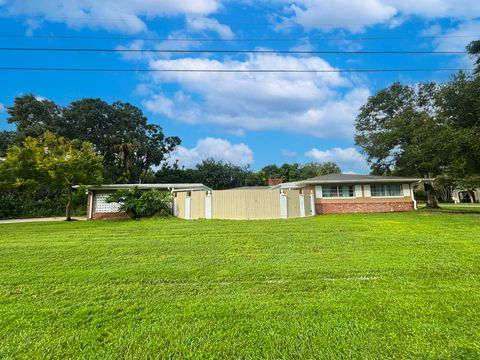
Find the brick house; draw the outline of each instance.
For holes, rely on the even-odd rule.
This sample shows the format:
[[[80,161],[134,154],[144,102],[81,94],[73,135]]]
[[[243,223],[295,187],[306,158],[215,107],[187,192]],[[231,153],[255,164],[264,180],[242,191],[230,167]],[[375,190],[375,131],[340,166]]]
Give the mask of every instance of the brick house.
[[[314,194],[315,214],[341,213],[372,212],[382,212],[405,211],[416,209],[416,203],[413,192],[413,185],[429,179],[386,176],[356,175],[344,174],[331,174],[307,179],[302,181],[279,184],[276,188],[287,189],[302,189],[305,194]]]

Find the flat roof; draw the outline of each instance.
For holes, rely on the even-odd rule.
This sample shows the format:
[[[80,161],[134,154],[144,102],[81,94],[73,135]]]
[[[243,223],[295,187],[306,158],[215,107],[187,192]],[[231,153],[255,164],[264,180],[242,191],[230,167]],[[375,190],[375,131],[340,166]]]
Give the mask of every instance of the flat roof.
[[[87,188],[89,190],[114,190],[129,189],[135,187],[139,189],[148,190],[156,189],[171,190],[183,190],[187,191],[204,190],[212,190],[203,184],[199,183],[163,183],[161,184],[115,184],[93,185],[88,185]]]

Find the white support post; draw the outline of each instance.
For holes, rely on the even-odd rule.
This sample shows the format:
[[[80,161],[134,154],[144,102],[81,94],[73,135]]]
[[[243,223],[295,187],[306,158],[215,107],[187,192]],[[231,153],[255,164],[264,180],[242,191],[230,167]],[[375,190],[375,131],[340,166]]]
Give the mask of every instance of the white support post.
[[[189,196],[188,195],[185,199],[185,219],[190,220],[191,218],[191,197]]]
[[[299,199],[300,213],[300,217],[305,217],[305,198],[303,192],[299,194]]]
[[[91,220],[93,218],[94,200],[94,193],[92,192],[88,192],[88,210],[87,219]]]
[[[311,214],[312,216],[316,215],[315,204],[315,194],[313,190],[312,190],[310,194],[310,200]]]
[[[212,217],[212,196],[211,191],[207,191],[206,197],[205,200],[205,218],[207,219],[211,219]]]
[[[172,211],[174,216],[178,216],[178,206],[177,202],[178,200],[176,196],[174,196],[173,199],[173,205],[172,203],[173,208]]]
[[[280,196],[280,218],[284,219],[287,218],[288,218],[288,212],[287,195],[285,194],[283,189],[281,189]]]

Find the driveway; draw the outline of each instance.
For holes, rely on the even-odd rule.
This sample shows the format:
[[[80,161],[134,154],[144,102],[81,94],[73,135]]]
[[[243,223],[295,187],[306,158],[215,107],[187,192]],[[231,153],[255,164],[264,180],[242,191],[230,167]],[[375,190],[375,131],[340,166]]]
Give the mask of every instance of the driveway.
[[[0,224],[22,223],[35,222],[41,222],[60,221],[64,221],[66,217],[49,217],[45,218],[34,218],[20,219],[16,219],[0,220]],[[72,217],[72,219],[77,220],[86,220],[86,217]]]

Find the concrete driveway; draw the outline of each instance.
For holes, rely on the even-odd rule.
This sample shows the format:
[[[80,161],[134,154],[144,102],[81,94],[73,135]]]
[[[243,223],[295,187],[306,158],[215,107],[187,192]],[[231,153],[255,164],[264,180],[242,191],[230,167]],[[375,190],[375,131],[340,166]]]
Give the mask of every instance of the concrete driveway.
[[[42,222],[61,221],[65,221],[65,217],[49,217],[45,218],[34,218],[20,219],[16,219],[0,220],[0,224],[22,223],[37,222]],[[86,217],[72,217],[72,219],[77,220],[86,220]]]

